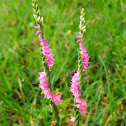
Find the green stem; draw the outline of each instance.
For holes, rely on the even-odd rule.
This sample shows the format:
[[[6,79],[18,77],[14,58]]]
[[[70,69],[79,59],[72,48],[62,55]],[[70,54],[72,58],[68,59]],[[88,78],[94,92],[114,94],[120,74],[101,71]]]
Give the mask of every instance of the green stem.
[[[81,70],[83,70],[81,58],[80,50],[79,49],[78,58],[78,67],[79,79],[80,86],[79,87],[80,91],[82,89],[82,85],[83,79],[82,80],[83,76],[83,71]]]
[[[54,103],[54,102],[51,101],[51,105],[53,110],[53,114],[56,122],[56,126],[60,126],[61,124],[60,125],[60,120],[59,113],[57,107]]]
[[[79,126],[80,117],[80,113],[78,108],[75,106],[74,109],[74,115],[75,119],[74,124],[75,126]]]

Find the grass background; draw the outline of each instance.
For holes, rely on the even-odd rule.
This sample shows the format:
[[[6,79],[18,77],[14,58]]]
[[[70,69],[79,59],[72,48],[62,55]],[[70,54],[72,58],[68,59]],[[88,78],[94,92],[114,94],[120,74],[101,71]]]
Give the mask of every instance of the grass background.
[[[84,45],[88,51],[90,58],[90,62],[88,71],[84,73],[84,81],[83,83],[86,88],[85,92],[82,87],[82,97],[87,100],[88,112],[87,114],[83,115],[83,125],[90,126],[105,126],[111,125],[122,126],[126,125],[126,47],[126,1],[124,0],[81,0],[38,0],[39,7],[42,15],[44,18],[44,25],[45,37],[47,41],[51,46],[50,47],[55,55],[55,64],[52,69],[51,75],[52,85],[55,94],[62,94],[63,102],[58,105],[63,126],[66,126],[68,120],[73,113],[73,96],[69,91],[71,76],[77,68],[77,56],[78,44],[74,41],[76,41],[75,37],[78,33],[79,29],[79,17],[82,7],[84,7],[86,11],[86,22],[87,28]],[[33,10],[30,0],[1,0],[0,3],[0,77],[0,126],[48,126],[53,119],[53,115],[50,112],[49,100],[44,99],[44,95],[41,95],[41,89],[38,88],[39,81],[37,80],[39,71],[42,71],[42,66],[40,52],[40,46],[38,37],[34,35],[36,31],[33,27],[36,23],[33,17]]]

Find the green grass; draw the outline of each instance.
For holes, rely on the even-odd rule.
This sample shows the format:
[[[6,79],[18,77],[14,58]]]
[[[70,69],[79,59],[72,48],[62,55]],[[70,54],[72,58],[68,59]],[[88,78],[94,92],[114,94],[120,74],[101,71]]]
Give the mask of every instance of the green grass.
[[[44,34],[47,41],[51,46],[52,51],[55,55],[55,64],[52,69],[51,76],[53,92],[62,94],[63,102],[58,105],[61,114],[62,124],[68,126],[67,122],[73,112],[74,103],[72,94],[69,91],[71,76],[77,67],[77,56],[78,44],[75,43],[75,37],[78,33],[79,29],[79,16],[83,6],[86,10],[86,38],[84,43],[85,47],[88,51],[90,58],[90,62],[88,70],[85,74],[83,83],[86,88],[85,92],[82,87],[83,96],[81,96],[87,100],[88,113],[83,116],[83,123],[87,126],[105,126],[112,125],[110,126],[118,125],[122,126],[126,125],[126,47],[126,0],[115,0],[111,1],[103,0],[54,0],[38,0],[39,7],[41,11],[41,14],[44,18]],[[0,3],[0,77],[0,126],[31,126],[48,126],[53,119],[53,116],[50,112],[49,99],[44,99],[44,95],[41,95],[41,90],[38,86],[39,81],[37,80],[39,71],[42,71],[42,65],[40,53],[40,46],[38,37],[35,34],[36,30],[32,27],[36,24],[33,15],[33,10],[30,0],[1,0]]]

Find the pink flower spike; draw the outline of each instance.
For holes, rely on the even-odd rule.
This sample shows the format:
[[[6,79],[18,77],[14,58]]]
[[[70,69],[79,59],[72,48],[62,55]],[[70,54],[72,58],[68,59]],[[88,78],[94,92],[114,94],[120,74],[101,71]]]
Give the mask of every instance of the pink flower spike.
[[[35,29],[40,29],[40,27],[38,26],[34,26]]]
[[[77,40],[76,43],[81,43],[83,41],[81,40]]]
[[[72,94],[74,97],[74,103],[76,101],[77,104],[78,102],[77,107],[79,110],[80,114],[82,114],[86,113],[86,107],[87,109],[86,102],[84,99],[80,98],[81,94],[79,91],[79,76],[78,69],[71,78],[72,78],[72,80],[70,90],[73,94]]]
[[[83,37],[79,36],[77,36],[75,37],[81,39]]]
[[[42,35],[39,35],[39,38],[41,42],[42,40]]]
[[[53,99],[52,100],[56,105],[61,102],[64,100],[60,100],[61,96],[62,95],[53,95]]]
[[[36,35],[41,34],[41,31],[37,31],[36,34]]]
[[[87,52],[86,54],[87,50],[83,47],[83,44],[81,43],[79,44],[80,48],[80,51],[82,63],[83,71],[86,71],[88,67],[88,63],[90,62],[88,62],[90,57],[89,57]]]
[[[54,58],[54,56],[55,55],[50,52],[52,50],[48,47],[51,45],[48,45],[46,41],[42,38],[42,35],[39,35],[39,38],[42,43],[41,44],[43,52],[44,57],[45,55],[45,60],[49,68],[49,69],[51,72],[50,68],[53,66],[54,62],[53,56]]]

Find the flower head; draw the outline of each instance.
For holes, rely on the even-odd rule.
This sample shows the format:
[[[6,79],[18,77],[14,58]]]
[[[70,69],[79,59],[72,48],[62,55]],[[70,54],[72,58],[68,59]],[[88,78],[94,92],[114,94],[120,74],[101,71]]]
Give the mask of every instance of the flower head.
[[[57,122],[53,121],[51,122],[51,126],[55,125],[56,123]]]

